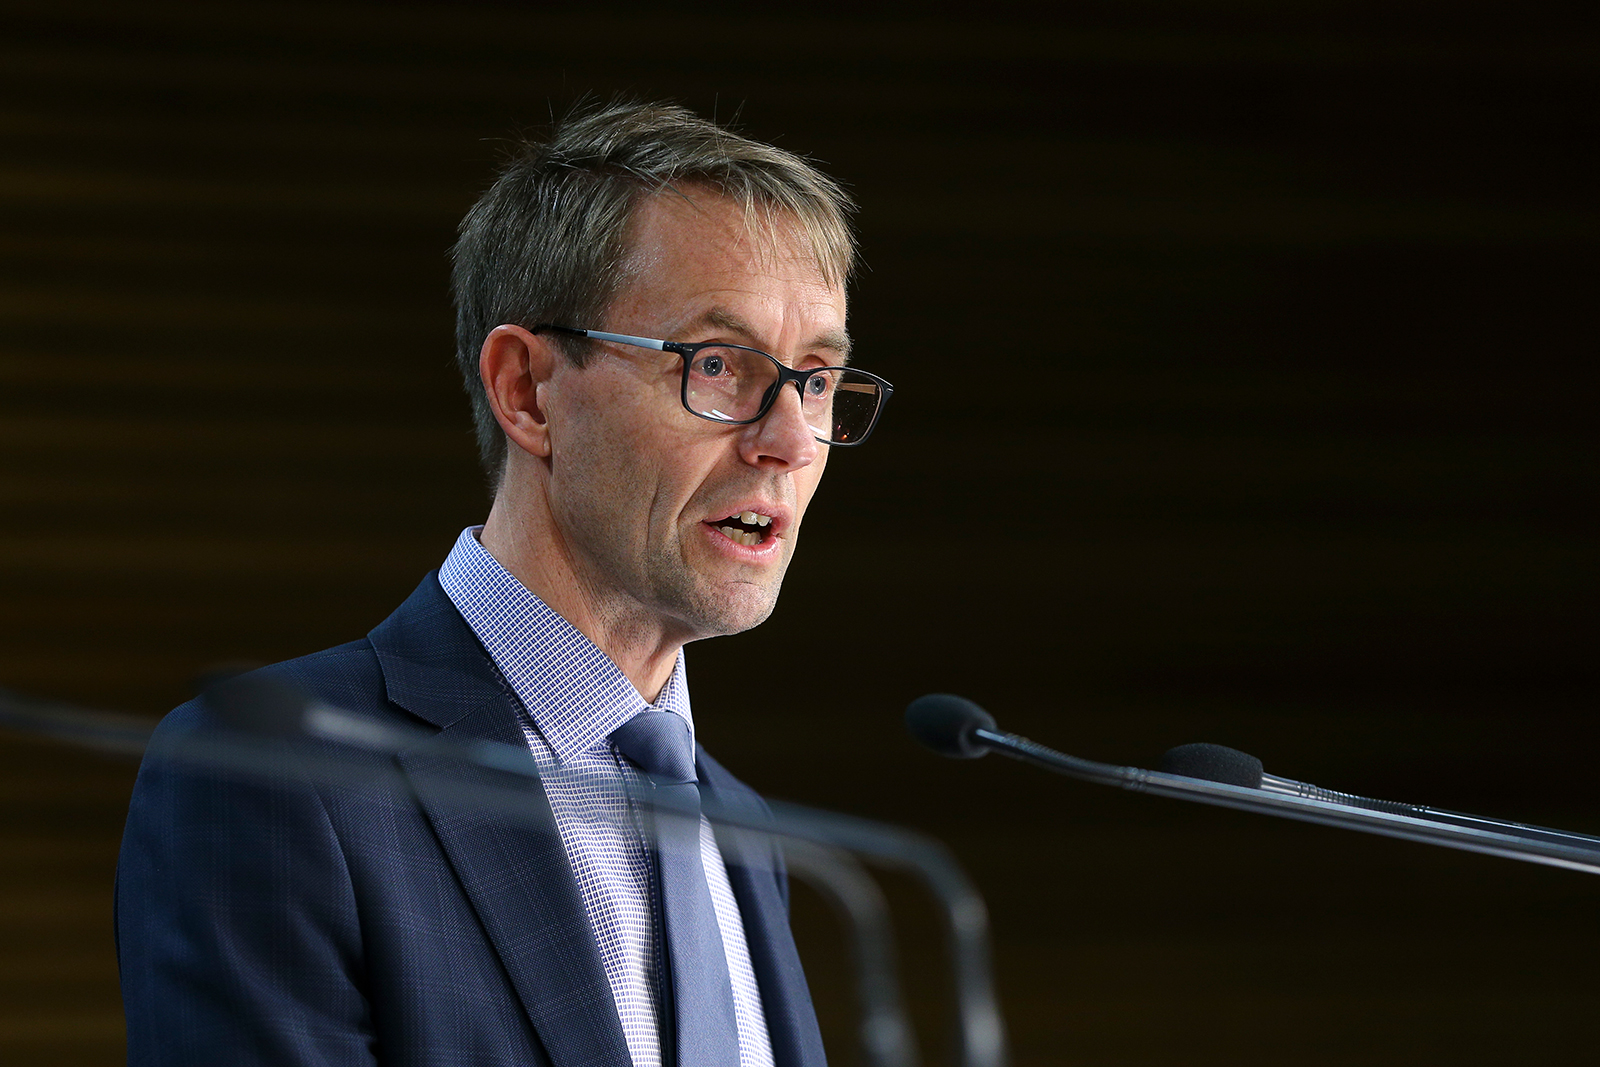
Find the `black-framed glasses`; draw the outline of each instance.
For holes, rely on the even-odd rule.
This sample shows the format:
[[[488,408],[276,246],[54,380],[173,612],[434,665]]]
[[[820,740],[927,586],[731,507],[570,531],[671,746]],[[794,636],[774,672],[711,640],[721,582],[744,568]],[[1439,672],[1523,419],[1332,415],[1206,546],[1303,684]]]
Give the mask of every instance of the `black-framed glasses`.
[[[742,425],[754,423],[766,417],[786,383],[795,382],[806,421],[818,440],[831,445],[859,445],[868,438],[893,390],[892,384],[868,372],[838,365],[798,370],[786,366],[771,355],[754,348],[717,342],[683,343],[543,323],[533,327],[533,333],[548,331],[676,354],[682,358],[681,404],[696,417],[723,424]]]

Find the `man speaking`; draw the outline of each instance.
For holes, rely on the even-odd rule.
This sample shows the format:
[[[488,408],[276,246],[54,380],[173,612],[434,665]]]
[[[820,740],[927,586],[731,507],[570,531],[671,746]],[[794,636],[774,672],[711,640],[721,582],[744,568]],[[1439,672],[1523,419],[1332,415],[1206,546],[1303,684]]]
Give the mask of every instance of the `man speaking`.
[[[682,646],[759,625],[771,612],[831,447],[865,441],[891,392],[884,380],[849,366],[845,289],[854,257],[844,193],[803,160],[665,105],[586,106],[555,125],[545,142],[525,145],[465,218],[455,253],[457,348],[495,498],[484,526],[464,531],[440,568],[365,639],[265,670],[332,704],[464,744],[484,740],[527,746],[542,773],[530,799],[536,817],[447,803],[420,787],[413,802],[330,781],[270,785],[152,758],[135,787],[118,873],[118,948],[132,1065],[675,1065],[679,1067],[822,1064],[822,1046],[787,920],[787,884],[773,847],[711,828],[654,834],[614,784],[646,780],[731,805],[759,802],[696,744]],[[207,724],[204,701],[178,708],[159,729],[168,744]],[[420,779],[437,758],[423,743],[394,757],[402,774]]]

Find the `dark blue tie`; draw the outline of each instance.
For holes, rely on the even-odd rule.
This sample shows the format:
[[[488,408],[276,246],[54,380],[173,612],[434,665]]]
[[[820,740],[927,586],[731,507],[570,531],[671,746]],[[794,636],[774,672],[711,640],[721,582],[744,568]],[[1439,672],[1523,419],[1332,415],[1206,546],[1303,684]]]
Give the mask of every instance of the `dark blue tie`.
[[[611,734],[618,751],[645,771],[657,794],[670,808],[657,811],[654,820],[657,862],[664,914],[672,1021],[676,1036],[676,1067],[739,1067],[738,1035],[725,951],[706,879],[700,851],[699,798],[693,748],[687,723],[677,714],[646,709]]]

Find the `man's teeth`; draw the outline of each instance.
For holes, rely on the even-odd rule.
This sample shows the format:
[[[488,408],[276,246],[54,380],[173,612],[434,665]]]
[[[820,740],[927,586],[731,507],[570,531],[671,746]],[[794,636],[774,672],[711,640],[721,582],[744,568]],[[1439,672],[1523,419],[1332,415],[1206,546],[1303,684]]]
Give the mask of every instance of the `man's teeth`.
[[[773,521],[773,517],[747,510],[729,517],[724,524],[714,527],[720,532],[737,543],[750,547],[758,546],[763,542],[766,527],[770,526]],[[757,527],[753,530],[732,525],[736,521],[744,527]]]

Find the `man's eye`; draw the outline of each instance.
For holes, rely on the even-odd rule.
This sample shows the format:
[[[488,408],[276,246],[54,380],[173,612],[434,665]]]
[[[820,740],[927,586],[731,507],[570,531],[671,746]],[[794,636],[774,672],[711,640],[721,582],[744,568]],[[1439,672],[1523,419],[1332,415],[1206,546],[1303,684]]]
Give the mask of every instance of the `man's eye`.
[[[805,383],[807,394],[813,398],[826,398],[832,390],[833,381],[831,375],[823,374],[817,374],[807,379]]]
[[[724,376],[727,372],[727,367],[723,357],[716,355],[703,355],[694,362],[694,369],[696,373],[706,377],[717,377]]]

